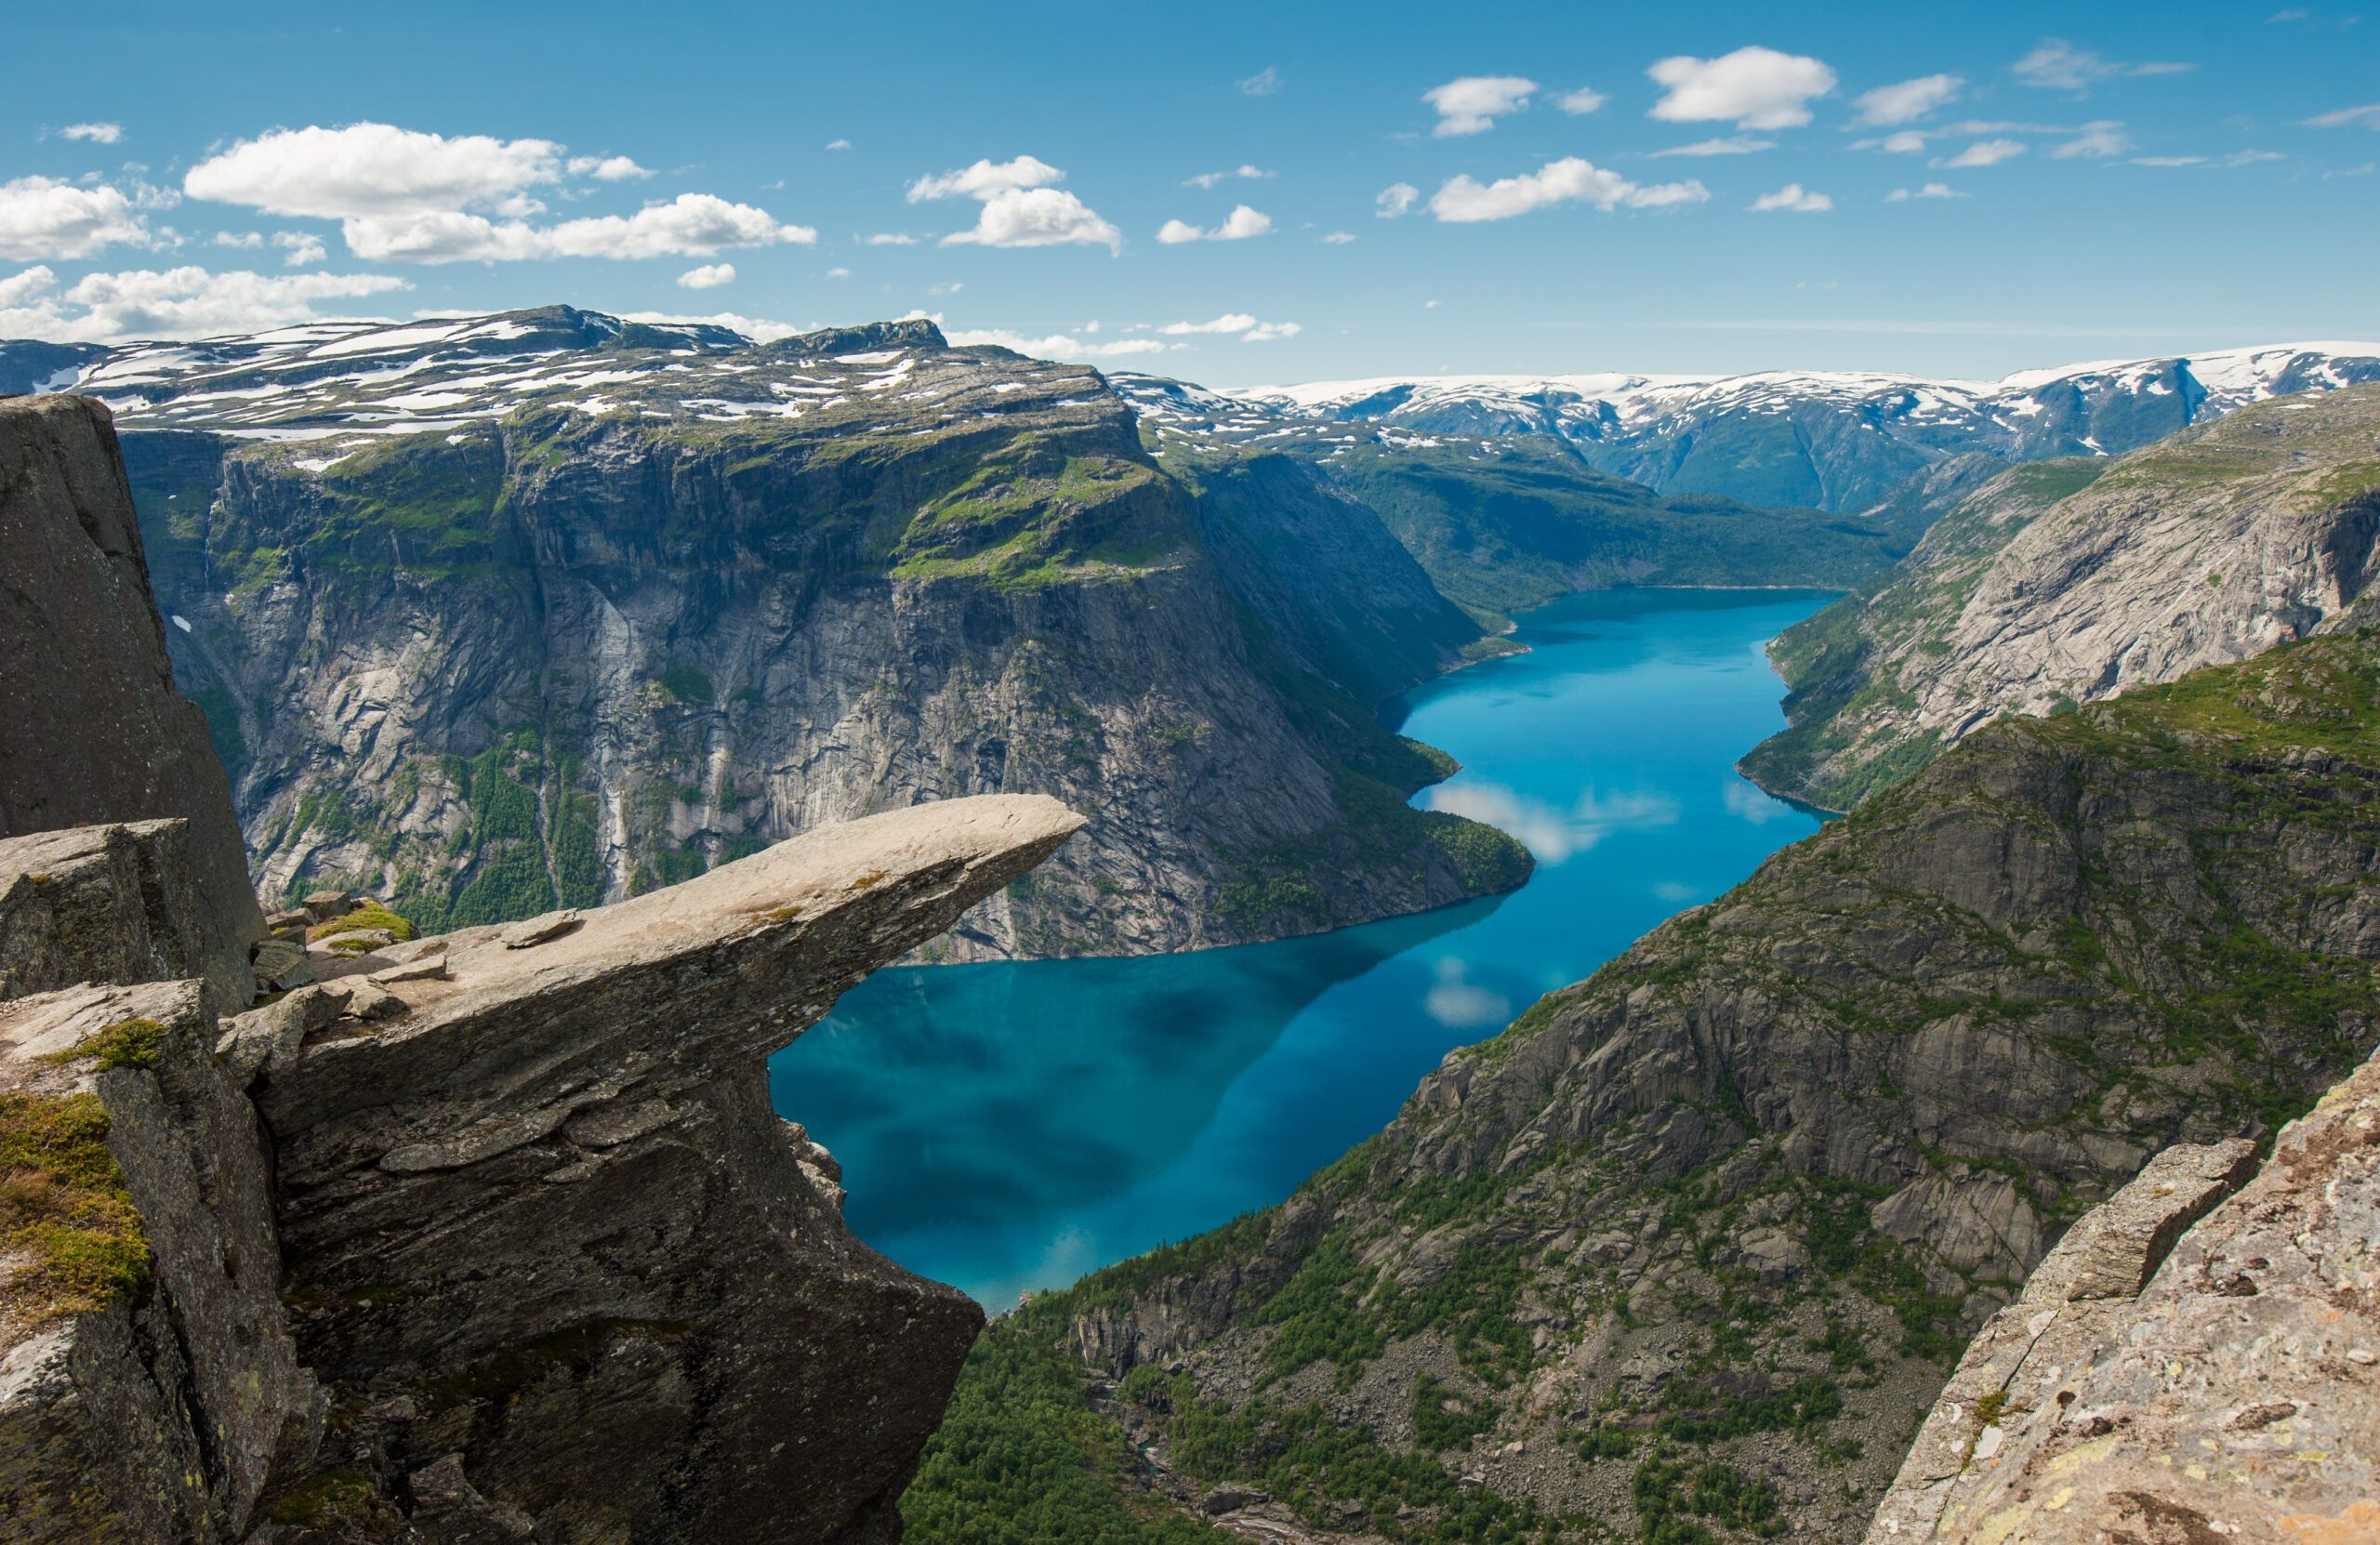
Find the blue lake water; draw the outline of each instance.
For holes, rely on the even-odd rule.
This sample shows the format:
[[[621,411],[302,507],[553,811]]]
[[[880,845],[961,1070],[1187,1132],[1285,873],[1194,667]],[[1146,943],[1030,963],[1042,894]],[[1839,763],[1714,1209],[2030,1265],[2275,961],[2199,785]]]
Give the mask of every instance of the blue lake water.
[[[1717,895],[1818,821],[1755,788],[1733,771],[1734,759],[1785,722],[1761,645],[1830,599],[1820,592],[1626,590],[1571,597],[1522,617],[1517,636],[1532,652],[1463,669],[1408,693],[1402,732],[1449,751],[1464,770],[1418,800],[1494,823],[1528,844],[1540,867],[1517,893],[1315,937],[1167,957],[897,969],[878,972],[771,1064],[773,1098],[843,1162],[849,1222],[864,1239],[916,1272],[958,1285],[991,1308],[1283,1198],[1308,1175],[1387,1123],[1414,1086],[1451,1048],[1492,1035],[1543,992],[1583,978],[1667,916]]]

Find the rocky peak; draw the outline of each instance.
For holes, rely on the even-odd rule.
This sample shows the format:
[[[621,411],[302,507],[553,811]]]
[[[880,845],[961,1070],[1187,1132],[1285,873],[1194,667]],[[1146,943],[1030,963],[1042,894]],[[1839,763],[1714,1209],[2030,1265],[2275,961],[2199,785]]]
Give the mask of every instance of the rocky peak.
[[[795,356],[829,356],[872,350],[908,349],[942,350],[949,346],[936,323],[922,317],[820,330],[789,337],[767,347],[774,351]]]

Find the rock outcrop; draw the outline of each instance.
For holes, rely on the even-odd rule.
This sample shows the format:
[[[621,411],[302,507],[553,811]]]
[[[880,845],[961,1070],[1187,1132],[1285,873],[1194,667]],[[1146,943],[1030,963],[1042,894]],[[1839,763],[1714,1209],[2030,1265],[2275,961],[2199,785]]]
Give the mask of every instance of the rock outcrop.
[[[2358,616],[2380,558],[2380,383],[2266,402],[2119,457],[2048,461],[2011,470],[1972,490],[1955,480],[1930,501],[1942,517],[1884,581],[1781,634],[1771,654],[1793,689],[1786,706],[1793,726],[1746,756],[1744,771],[1771,788],[1831,808],[1846,808],[2004,713],[2043,714],[2241,659]]]
[[[11,747],[76,797],[86,825],[0,838],[0,1533],[29,1545],[694,1540],[869,1545],[899,1538],[895,1506],[983,1317],[961,1294],[907,1274],[849,1235],[833,1157],[772,1112],[762,1063],[869,971],[907,952],[1060,850],[1083,822],[1045,796],[942,800],[810,833],[619,905],[404,942],[359,925],[354,954],[321,953],[322,979],[258,1001],[245,936],[262,931],[253,894],[217,883],[238,853],[223,786],[191,774],[196,721],[176,714],[120,482],[104,477],[105,415],[53,399],[0,407],[0,442],[25,453],[5,491],[15,571],[0,599],[0,639],[26,640],[51,616],[88,628],[139,693],[94,677],[90,704],[12,696]],[[134,821],[165,787],[189,813]],[[46,483],[12,478],[25,465],[97,479]],[[79,610],[113,598],[148,630]],[[121,724],[92,713],[128,700]]]
[[[0,839],[99,822],[177,817],[187,823],[178,870],[199,888],[203,905],[178,910],[178,920],[201,931],[177,974],[206,975],[221,1008],[244,1007],[248,997],[247,948],[264,933],[224,781],[200,711],[175,692],[132,501],[108,411],[88,400],[49,396],[0,403]]]
[[[2283,1129],[2260,1170],[2249,1143],[2168,1149],[2109,1201],[2085,1216],[1966,1352],[1869,1529],[1868,1545],[1970,1545],[2019,1540],[2034,1545],[2254,1540],[2343,1545],[2380,1538],[2380,1058],[2330,1091],[2311,1113]]]
[[[1155,1485],[1258,1489],[1316,1534],[1536,1531],[1576,1514],[1651,1537],[1858,1538],[1964,1340],[2008,1301],[2071,1225],[2170,1146],[2260,1139],[2304,1108],[2380,1039],[2380,636],[2361,631],[2319,638],[2054,718],[2005,720],[1771,861],[1715,904],[1680,915],[1587,982],[1550,994],[1500,1037],[1449,1055],[1385,1132],[1325,1170],[1283,1207],[1038,1299],[997,1332],[1088,1370],[1105,1417],[1169,1468]],[[2079,1235],[2076,1275],[2131,1288]],[[2141,1234],[2168,1242],[2208,1191]]]

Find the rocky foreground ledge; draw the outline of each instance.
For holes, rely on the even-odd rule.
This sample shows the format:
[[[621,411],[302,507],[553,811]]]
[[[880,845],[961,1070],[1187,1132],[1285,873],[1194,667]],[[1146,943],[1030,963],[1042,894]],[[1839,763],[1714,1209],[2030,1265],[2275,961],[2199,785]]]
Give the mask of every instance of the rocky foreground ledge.
[[[2281,1132],[2261,1170],[2247,1142],[2172,1147],[2073,1228],[1969,1348],[1924,1425],[1867,1536],[1868,1545],[2096,1545],[2282,1541],[2294,1545],[2364,1545],[2380,1538],[2380,1059],[2375,1057]]]
[[[868,1545],[899,1538],[896,1504],[983,1318],[973,1302],[876,1256],[844,1228],[834,1161],[770,1108],[764,1063],[852,986],[1053,854],[1082,821],[1044,796],[949,799],[820,830],[622,905],[369,950],[302,986],[251,970],[264,931],[200,717],[173,693],[110,426],[93,403],[0,403],[0,548],[14,566],[0,592],[0,1536],[14,1544],[725,1540]],[[90,692],[24,681],[17,652],[80,629],[88,647],[40,655]]]

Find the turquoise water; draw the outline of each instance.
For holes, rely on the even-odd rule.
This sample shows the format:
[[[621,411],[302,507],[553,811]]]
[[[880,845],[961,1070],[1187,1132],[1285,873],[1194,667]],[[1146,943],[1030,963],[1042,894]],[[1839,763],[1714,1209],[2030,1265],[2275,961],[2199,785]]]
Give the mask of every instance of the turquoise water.
[[[1784,723],[1761,644],[1828,600],[1818,592],[1633,590],[1572,597],[1523,617],[1518,637],[1532,652],[1459,671],[1408,693],[1403,732],[1449,751],[1465,768],[1420,801],[1493,822],[1530,845],[1540,867],[1518,893],[1310,938],[1169,957],[906,969],[878,972],[772,1064],[773,1099],[842,1160],[853,1229],[909,1269],[958,1285],[991,1308],[1283,1198],[1312,1172],[1382,1127],[1448,1049],[1490,1036],[1543,992],[1583,978],[1667,916],[1717,895],[1818,820],[1761,792],[1732,771],[1735,758]]]

